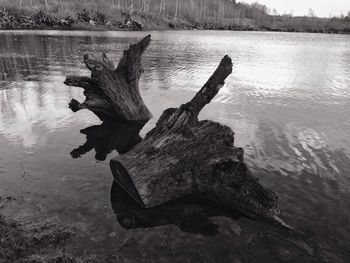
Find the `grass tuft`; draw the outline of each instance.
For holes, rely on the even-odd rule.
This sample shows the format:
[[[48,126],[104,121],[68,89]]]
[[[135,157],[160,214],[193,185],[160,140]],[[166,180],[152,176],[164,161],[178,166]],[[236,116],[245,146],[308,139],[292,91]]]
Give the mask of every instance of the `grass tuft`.
[[[15,262],[76,262],[75,259],[67,254],[63,254],[60,252],[56,255],[58,249],[64,246],[67,241],[73,236],[73,232],[57,225],[44,224],[39,226],[24,226],[12,220],[7,219],[0,215],[0,263]],[[43,258],[48,259],[45,261],[40,261],[39,258]]]

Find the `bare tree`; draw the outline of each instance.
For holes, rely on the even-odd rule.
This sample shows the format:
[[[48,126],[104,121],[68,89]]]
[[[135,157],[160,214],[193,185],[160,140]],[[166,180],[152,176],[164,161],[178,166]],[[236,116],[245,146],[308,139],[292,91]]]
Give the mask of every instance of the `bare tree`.
[[[314,10],[311,8],[309,8],[308,13],[308,17],[315,17],[316,16]]]
[[[201,18],[204,18],[205,20],[207,13],[207,0],[201,0]]]
[[[131,0],[130,6],[129,10],[130,8],[130,13],[132,13],[134,9],[134,0]]]
[[[150,0],[141,0],[141,1],[140,5],[141,3],[140,12],[138,13],[144,13],[142,14],[148,15],[149,12]]]
[[[166,1],[164,0],[160,0],[159,10],[158,14],[160,17],[160,15],[164,16],[165,15]]]
[[[48,0],[45,0],[45,3],[46,9],[49,9]]]
[[[226,0],[221,0],[220,3],[220,21],[223,22],[224,22],[225,16],[225,8]]]
[[[175,20],[178,20],[180,14],[179,13],[180,11],[179,0],[176,0],[175,15],[174,16]]]

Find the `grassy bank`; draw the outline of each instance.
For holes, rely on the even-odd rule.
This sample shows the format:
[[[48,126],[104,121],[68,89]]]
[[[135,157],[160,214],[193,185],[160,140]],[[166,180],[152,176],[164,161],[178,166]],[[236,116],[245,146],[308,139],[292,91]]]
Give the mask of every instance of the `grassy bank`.
[[[177,29],[188,30],[192,29],[219,30],[277,31],[294,32],[335,33],[350,33],[350,16],[327,18],[320,18],[312,16],[294,17],[290,15],[271,15],[266,6],[255,4],[250,5],[228,1],[192,1],[188,0],[180,1],[170,1],[166,0],[152,1],[140,0],[136,1],[101,0],[97,1],[87,0],[83,1],[71,0],[13,0],[9,1],[0,0],[0,29],[59,29],[74,30],[78,29],[85,30],[158,30]]]
[[[62,247],[71,236],[73,233],[59,226],[45,224],[38,226],[30,226],[22,225],[17,222],[7,219],[0,215],[0,263],[11,262],[75,262],[84,261],[75,259],[63,251]]]
[[[13,220],[2,215],[2,209],[8,206],[13,202],[17,200],[16,197],[0,195],[0,263],[7,263],[11,262],[22,263],[77,263],[98,262],[100,261],[94,260],[94,256],[88,255],[82,256],[75,256],[67,252],[67,249],[71,247],[70,244],[72,240],[76,235],[69,227],[46,222],[44,219],[40,224],[24,223]]]

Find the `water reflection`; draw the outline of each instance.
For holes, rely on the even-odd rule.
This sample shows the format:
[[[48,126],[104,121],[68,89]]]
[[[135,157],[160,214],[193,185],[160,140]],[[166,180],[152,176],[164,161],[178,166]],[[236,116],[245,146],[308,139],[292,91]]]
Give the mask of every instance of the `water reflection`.
[[[105,120],[102,124],[89,127],[82,130],[79,132],[86,135],[86,142],[82,145],[75,149],[70,153],[73,158],[80,158],[80,157],[95,148],[96,155],[95,156],[96,160],[103,161],[105,160],[108,154],[115,150],[120,154],[126,153],[134,146],[142,140],[139,133],[143,126],[144,126],[145,122],[132,122],[109,120]]]
[[[170,201],[160,205],[150,208],[142,208],[118,183],[113,182],[111,193],[111,199],[112,207],[117,217],[118,222],[126,229],[145,228],[169,225],[177,225],[182,231],[190,233],[198,233],[204,235],[214,235],[218,233],[218,226],[209,218],[214,217],[225,216],[235,220],[240,216],[233,211],[228,211],[227,208],[221,208],[216,205],[203,201],[199,196],[190,196],[174,201]]]
[[[342,182],[345,186],[349,186],[349,178],[347,175],[350,171],[350,159],[347,151],[343,148],[332,149],[332,146],[327,144],[322,134],[313,128],[303,128],[290,125],[283,127],[273,121],[261,120],[258,125],[254,139],[254,143],[250,146],[246,147],[246,154],[249,159],[248,162],[253,166],[268,169],[278,170],[283,175],[303,176],[305,172],[316,175],[320,178],[325,178]]]

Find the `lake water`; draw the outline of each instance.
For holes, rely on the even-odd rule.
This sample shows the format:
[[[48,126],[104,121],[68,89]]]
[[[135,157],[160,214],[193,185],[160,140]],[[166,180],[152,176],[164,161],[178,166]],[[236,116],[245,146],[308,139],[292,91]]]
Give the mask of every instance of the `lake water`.
[[[141,94],[154,117],[141,131],[141,137],[153,127],[163,110],[187,102],[206,81],[225,54],[231,55],[234,65],[233,72],[213,102],[202,111],[200,118],[214,120],[230,126],[235,132],[235,143],[246,150],[246,161],[253,173],[261,179],[262,183],[278,193],[282,218],[301,232],[301,236],[293,237],[275,228],[243,218],[235,219],[219,213],[205,217],[177,215],[152,219],[138,228],[127,230],[117,220],[111,204],[111,197],[119,202],[119,207],[112,206],[116,212],[131,209],[126,197],[118,197],[112,178],[108,161],[119,153],[123,152],[139,141],[138,130],[121,123],[110,126],[103,124],[89,111],[71,112],[67,105],[72,98],[83,101],[82,89],[64,86],[63,82],[67,74],[89,75],[82,61],[83,53],[100,55],[104,51],[116,62],[129,44],[142,38],[147,32],[103,32],[9,31],[0,33],[0,71],[4,72],[0,84],[0,196],[13,196],[1,205],[0,212],[26,223],[46,221],[70,226],[78,234],[67,247],[67,251],[86,252],[106,257],[117,262],[265,262],[349,262],[350,252],[350,36],[317,34],[195,31],[152,32],[152,43],[143,57],[144,73],[140,82]]]

